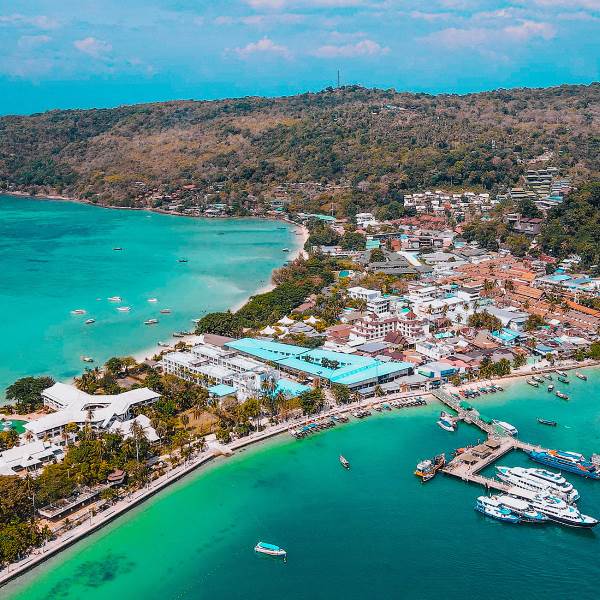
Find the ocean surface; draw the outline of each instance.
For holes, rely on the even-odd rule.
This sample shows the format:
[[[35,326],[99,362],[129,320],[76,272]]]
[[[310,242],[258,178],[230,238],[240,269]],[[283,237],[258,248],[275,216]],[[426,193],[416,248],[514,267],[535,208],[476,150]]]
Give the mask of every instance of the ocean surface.
[[[118,598],[153,600],[179,599],[262,600],[266,598],[355,600],[394,598],[426,600],[480,598],[544,600],[566,599],[591,600],[599,598],[600,566],[600,531],[577,530],[555,525],[510,525],[491,520],[473,511],[473,502],[483,489],[442,475],[424,485],[413,475],[415,464],[421,459],[477,441],[482,433],[462,423],[456,433],[444,432],[435,423],[440,406],[430,406],[374,415],[364,421],[354,421],[298,442],[286,436],[219,462],[185,479],[97,533],[2,589],[2,597],[12,600],[111,600]],[[562,401],[541,389],[536,391],[522,382],[511,384],[504,393],[482,397],[472,402],[487,414],[517,425],[522,439],[587,454],[600,450],[600,371],[588,370],[588,383],[574,379],[569,388],[570,402]],[[567,475],[581,493],[579,505],[584,513],[600,516],[600,482]],[[253,548],[258,540],[279,544],[288,550],[288,563],[254,554]],[[498,461],[506,465],[536,465],[516,451]],[[537,416],[559,421],[556,429],[537,424]],[[337,460],[341,452],[352,462],[350,471],[343,470]]]
[[[80,374],[86,365],[80,357],[90,355],[100,365],[111,356],[135,353],[153,346],[160,340],[173,341],[172,332],[193,329],[192,319],[211,311],[229,309],[269,283],[272,270],[282,265],[288,257],[281,248],[294,248],[300,238],[286,223],[252,219],[227,220],[186,218],[138,211],[112,210],[68,202],[0,196],[0,313],[2,317],[2,334],[0,338],[0,399],[9,384],[21,376],[48,374],[60,381]],[[144,320],[158,317],[159,324],[146,327]],[[113,296],[122,296],[122,303],[113,303],[106,299]],[[71,315],[74,309],[86,309],[86,315]],[[116,306],[130,306],[130,312],[118,312]],[[165,307],[173,312],[165,316],[158,312]],[[89,318],[97,319],[93,325],[83,324]],[[157,298],[158,302],[149,304],[148,298]],[[185,264],[177,261],[181,258],[189,259]]]

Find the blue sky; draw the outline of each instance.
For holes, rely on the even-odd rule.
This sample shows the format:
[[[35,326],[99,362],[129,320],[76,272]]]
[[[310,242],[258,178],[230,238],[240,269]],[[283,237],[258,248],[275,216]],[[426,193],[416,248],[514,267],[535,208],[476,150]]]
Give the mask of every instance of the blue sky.
[[[282,95],[320,89],[335,82],[337,68],[341,71],[342,82],[412,91],[464,93],[501,87],[546,86],[564,83],[587,83],[600,79],[600,0],[250,0],[12,0],[0,2],[0,113],[26,113],[55,108],[88,107],[181,98],[205,99],[249,95]]]

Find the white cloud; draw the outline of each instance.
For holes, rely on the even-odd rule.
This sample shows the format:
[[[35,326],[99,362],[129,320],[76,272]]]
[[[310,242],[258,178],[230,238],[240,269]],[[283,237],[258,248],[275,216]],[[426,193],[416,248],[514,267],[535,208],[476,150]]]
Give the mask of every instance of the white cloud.
[[[11,25],[19,27],[24,27],[29,26],[45,30],[54,29],[59,26],[59,22],[56,20],[44,15],[30,16],[19,14],[13,14],[11,15],[0,15],[0,25]]]
[[[265,37],[258,41],[250,43],[244,47],[235,49],[236,54],[241,58],[246,59],[253,55],[259,54],[268,55],[268,54],[280,56],[286,58],[291,58],[291,51],[285,46],[277,44],[267,37]]]
[[[334,8],[355,7],[368,4],[368,0],[245,0],[248,5],[255,9],[266,10],[279,10],[293,6],[307,8]]]
[[[367,39],[352,44],[340,45],[324,45],[316,49],[312,54],[322,58],[334,58],[341,57],[348,58],[366,56],[375,56],[389,53],[389,48],[383,47],[373,40]]]
[[[529,21],[526,20],[517,25],[508,26],[503,29],[505,35],[517,41],[526,41],[531,38],[540,37],[546,40],[552,39],[556,34],[556,28],[550,23]]]
[[[112,45],[105,41],[92,37],[86,37],[86,38],[74,41],[73,44],[76,49],[83,53],[96,58],[100,58],[105,54],[112,50]]]
[[[47,43],[51,41],[51,37],[44,35],[26,35],[20,37],[17,43],[18,43],[19,48],[26,49],[31,49],[36,47]]]
[[[534,0],[537,5],[548,7],[557,7],[575,9],[581,9],[600,10],[600,0]]]
[[[231,16],[219,16],[214,19],[214,24],[219,25],[231,25],[240,24],[255,27],[269,27],[279,25],[290,25],[302,23],[306,20],[304,15],[289,13],[280,13],[278,14],[261,14],[242,16],[237,17]]]

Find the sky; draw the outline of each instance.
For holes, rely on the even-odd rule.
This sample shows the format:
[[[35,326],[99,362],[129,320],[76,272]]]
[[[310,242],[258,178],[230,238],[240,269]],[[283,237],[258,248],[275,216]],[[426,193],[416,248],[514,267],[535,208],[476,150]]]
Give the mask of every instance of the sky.
[[[318,90],[336,83],[338,69],[342,83],[432,93],[464,93],[505,87],[536,87],[597,81],[600,77],[600,0],[117,0],[0,0],[0,114],[24,114],[58,108],[110,107],[125,104],[186,98],[207,99],[253,95],[278,96]]]

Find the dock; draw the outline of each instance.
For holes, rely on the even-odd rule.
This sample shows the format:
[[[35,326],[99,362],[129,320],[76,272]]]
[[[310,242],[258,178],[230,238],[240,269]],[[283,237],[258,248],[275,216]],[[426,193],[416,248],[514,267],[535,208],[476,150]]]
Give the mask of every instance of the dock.
[[[493,489],[503,492],[507,492],[510,486],[502,482],[480,475],[480,471],[491,465],[503,456],[516,449],[527,452],[542,449],[539,446],[522,441],[510,436],[502,430],[482,420],[477,410],[466,410],[460,406],[460,401],[443,390],[435,390],[430,393],[449,408],[457,412],[459,419],[478,428],[488,436],[486,441],[468,449],[451,460],[442,470],[445,474],[459,478],[464,481],[476,483],[482,485],[488,489]]]

